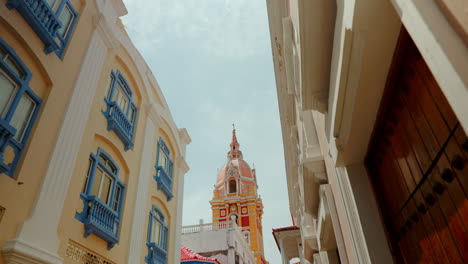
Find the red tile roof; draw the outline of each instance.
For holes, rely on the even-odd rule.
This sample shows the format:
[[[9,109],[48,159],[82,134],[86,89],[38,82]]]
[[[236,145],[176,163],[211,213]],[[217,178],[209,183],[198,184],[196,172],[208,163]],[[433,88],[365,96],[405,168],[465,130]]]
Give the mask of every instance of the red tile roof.
[[[295,230],[300,228],[296,226],[288,226],[290,227],[285,227],[273,229],[273,232],[286,231],[291,230]]]
[[[185,262],[186,261],[200,261],[200,263],[207,263],[220,264],[218,260],[214,258],[205,257],[198,254],[182,245],[181,248],[181,263]]]

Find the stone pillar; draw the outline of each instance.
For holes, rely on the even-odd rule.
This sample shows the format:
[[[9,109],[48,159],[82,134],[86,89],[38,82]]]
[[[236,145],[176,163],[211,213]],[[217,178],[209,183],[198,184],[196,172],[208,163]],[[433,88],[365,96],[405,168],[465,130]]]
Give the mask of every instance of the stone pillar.
[[[60,241],[58,235],[58,226],[75,163],[82,139],[101,72],[108,49],[116,47],[116,43],[109,34],[102,34],[109,31],[105,18],[101,16],[95,19],[96,29],[93,33],[77,79],[75,83],[68,107],[65,114],[43,183],[31,217],[24,222],[16,238],[7,242],[2,250],[6,264],[15,263],[64,263],[58,255]],[[60,87],[53,88],[60,89]]]
[[[147,118],[144,136],[144,142],[140,164],[140,174],[138,175],[137,190],[137,194],[134,205],[134,212],[132,222],[130,241],[128,260],[127,263],[140,263],[143,257],[141,254],[141,248],[145,246],[146,238],[145,229],[146,231],[145,221],[148,214],[147,209],[147,205],[149,197],[149,188],[148,186],[151,182],[153,174],[152,169],[155,163],[152,153],[155,146],[155,138],[157,127],[160,122],[156,113],[154,113],[154,106],[151,104],[147,106]]]
[[[182,230],[182,217],[183,213],[184,185],[185,175],[189,169],[188,165],[187,165],[183,156],[177,157],[178,169],[178,173],[177,196],[177,215],[176,224],[175,228],[176,228],[175,238],[176,240],[174,244],[175,246],[175,252],[174,261],[177,262],[180,260],[180,253]],[[203,219],[201,219],[201,224],[203,223]],[[181,148],[184,149],[186,148]]]

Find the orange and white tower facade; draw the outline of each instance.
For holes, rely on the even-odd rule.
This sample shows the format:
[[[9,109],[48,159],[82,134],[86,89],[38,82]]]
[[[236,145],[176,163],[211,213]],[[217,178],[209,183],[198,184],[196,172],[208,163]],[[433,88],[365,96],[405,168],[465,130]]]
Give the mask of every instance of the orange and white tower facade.
[[[235,220],[238,226],[250,244],[251,249],[254,254],[257,264],[269,263],[264,258],[263,236],[262,227],[263,203],[257,192],[258,188],[255,169],[251,169],[249,165],[243,159],[242,151],[240,151],[235,129],[232,131],[232,140],[228,154],[226,163],[219,172],[213,194],[213,198],[210,202],[212,209],[212,213],[213,223]]]

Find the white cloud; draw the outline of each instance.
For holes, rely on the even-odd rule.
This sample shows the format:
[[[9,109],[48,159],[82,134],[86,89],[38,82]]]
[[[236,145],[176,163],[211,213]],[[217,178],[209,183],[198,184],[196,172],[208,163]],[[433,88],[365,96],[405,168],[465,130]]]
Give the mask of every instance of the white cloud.
[[[156,48],[167,35],[175,36],[179,40],[188,41],[199,50],[210,55],[221,56],[239,57],[250,56],[264,50],[268,36],[268,26],[265,13],[265,0],[155,0],[151,1],[131,0],[124,0],[129,12],[123,19],[125,25],[132,33],[137,46],[143,50]]]

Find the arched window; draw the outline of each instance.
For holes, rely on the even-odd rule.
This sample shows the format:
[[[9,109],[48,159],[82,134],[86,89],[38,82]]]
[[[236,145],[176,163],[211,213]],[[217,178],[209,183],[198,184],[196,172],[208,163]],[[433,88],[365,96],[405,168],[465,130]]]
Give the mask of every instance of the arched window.
[[[235,179],[231,179],[230,181],[229,179],[229,193],[236,193],[237,191],[237,186],[236,181]]]
[[[168,147],[161,137],[158,142],[157,156],[156,159],[156,174],[155,179],[158,185],[158,189],[162,190],[166,196],[168,201],[173,198],[172,190],[173,176],[173,162],[171,159],[170,151]]]
[[[119,168],[109,155],[99,148],[96,154],[91,153],[89,160],[89,165],[87,174],[82,191],[81,198],[84,203],[84,207],[83,212],[74,216],[79,220],[85,224],[85,237],[92,233],[94,233],[103,239],[108,242],[108,248],[112,248],[118,241],[118,236],[122,206],[124,198],[124,194],[125,184],[118,178]]]
[[[119,70],[118,72],[111,71],[110,83],[107,89],[105,100],[107,107],[106,111],[102,113],[108,120],[108,130],[114,130],[125,145],[125,150],[130,149],[133,145],[133,138],[136,122],[137,108],[133,101],[133,93],[128,83]]]
[[[148,228],[147,246],[148,250],[148,254],[145,258],[145,262],[149,264],[163,264],[167,263],[168,238],[169,236],[168,227],[165,223],[165,219],[164,215],[160,209],[153,205],[152,209],[150,213]]]
[[[29,82],[32,76],[28,69],[10,46],[0,38],[0,172],[12,176],[26,143],[31,130],[40,108],[41,100],[29,87]],[[7,157],[4,156],[7,147],[13,149],[13,153],[9,153]],[[5,160],[11,161],[6,164]]]

